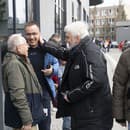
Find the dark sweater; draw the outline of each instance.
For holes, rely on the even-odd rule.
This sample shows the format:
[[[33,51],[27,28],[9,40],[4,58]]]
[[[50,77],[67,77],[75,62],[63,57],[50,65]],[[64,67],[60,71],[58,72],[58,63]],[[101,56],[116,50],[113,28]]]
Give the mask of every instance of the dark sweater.
[[[35,72],[42,87],[43,91],[43,96],[45,96],[50,97],[48,93],[48,91],[49,91],[47,86],[48,86],[47,82],[42,71],[41,70],[43,69],[44,63],[44,55],[45,53],[43,49],[39,46],[35,48],[31,48],[30,46],[29,51],[29,55],[28,56],[30,60]]]

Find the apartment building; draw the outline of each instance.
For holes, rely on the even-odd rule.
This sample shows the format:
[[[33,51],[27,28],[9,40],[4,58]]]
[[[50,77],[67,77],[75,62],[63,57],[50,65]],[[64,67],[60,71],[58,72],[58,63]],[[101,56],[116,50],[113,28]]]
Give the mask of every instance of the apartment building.
[[[90,35],[93,37],[104,39],[106,39],[108,37],[112,39],[113,40],[117,39],[116,38],[116,22],[120,20],[119,18],[120,18],[119,14],[124,15],[120,17],[123,19],[121,20],[125,20],[126,16],[125,18],[126,15],[124,11],[124,6],[122,5],[118,6],[114,6],[104,7],[97,7],[95,6],[94,8],[90,8]]]

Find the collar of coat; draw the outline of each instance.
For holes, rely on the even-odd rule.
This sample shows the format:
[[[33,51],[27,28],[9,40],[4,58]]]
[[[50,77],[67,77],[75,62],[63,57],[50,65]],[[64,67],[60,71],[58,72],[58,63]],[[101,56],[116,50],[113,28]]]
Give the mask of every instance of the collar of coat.
[[[18,54],[14,52],[8,51],[5,56],[6,57],[15,57],[19,60],[23,62],[30,63],[30,62],[28,58],[29,57],[27,57],[23,55],[18,55]]]
[[[91,37],[90,39],[87,35],[85,38],[81,39],[80,44],[77,45],[70,50],[70,57],[73,58],[71,57],[76,56],[74,55],[80,51],[80,50],[84,48],[84,46],[87,46],[91,41]]]

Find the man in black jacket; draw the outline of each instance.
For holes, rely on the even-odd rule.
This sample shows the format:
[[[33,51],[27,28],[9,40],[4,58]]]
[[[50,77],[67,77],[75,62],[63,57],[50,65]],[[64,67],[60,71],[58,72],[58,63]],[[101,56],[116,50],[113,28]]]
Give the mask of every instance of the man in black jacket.
[[[88,34],[87,25],[79,21],[78,21],[66,26],[64,30],[66,33],[66,41],[69,45],[70,49],[68,50],[64,48],[56,46],[57,45],[53,43],[43,44],[43,48],[50,53],[57,57],[67,61],[67,62],[63,76],[62,81],[61,87],[59,91],[58,98],[58,105],[57,118],[60,117],[67,116],[71,116],[72,120],[71,124],[72,130],[111,130],[113,124],[112,113],[112,106],[110,88],[108,80],[106,62],[103,55],[100,51],[96,44],[94,44],[90,38],[89,39]]]
[[[51,62],[49,65],[50,65],[50,68],[44,68],[44,61],[46,52],[43,50],[40,44],[40,31],[39,27],[36,23],[32,22],[30,22],[26,24],[24,29],[25,31],[25,37],[29,45],[29,58],[36,74],[41,85],[43,90],[43,110],[45,114],[46,115],[44,120],[39,121],[38,127],[39,125],[39,130],[50,130],[51,118],[50,107],[50,103],[52,95],[52,92],[50,87],[46,79],[46,76],[50,77],[54,72],[55,70],[54,63],[53,66]],[[44,71],[44,72],[41,71],[45,70]]]

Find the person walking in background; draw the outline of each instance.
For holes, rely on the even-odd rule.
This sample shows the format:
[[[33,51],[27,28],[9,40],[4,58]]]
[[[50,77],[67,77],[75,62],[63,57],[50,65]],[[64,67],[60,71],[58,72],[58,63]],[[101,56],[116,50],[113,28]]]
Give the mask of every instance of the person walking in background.
[[[65,26],[65,30],[64,28],[65,33],[66,41],[69,45],[70,49],[66,49],[62,47],[56,46],[57,45],[51,42],[49,43],[43,43],[43,48],[48,52],[52,54],[56,57],[67,61],[66,65],[62,79],[62,81],[60,89],[58,93],[58,110],[56,114],[56,118],[67,116],[71,116],[71,129],[74,130],[111,130],[113,124],[112,111],[112,98],[110,90],[109,82],[108,81],[106,61],[102,53],[95,43],[94,45],[88,35],[88,30],[87,25],[82,22],[78,21]]]
[[[56,43],[57,44],[61,45],[61,36],[59,34],[56,33],[52,34],[52,35],[49,40],[50,41],[52,41]]]
[[[60,46],[61,44],[61,36],[59,34],[56,33],[52,34],[52,35],[49,40],[50,41],[54,42],[58,45]],[[56,75],[52,75],[52,78],[55,84],[56,91],[57,91],[59,84],[58,74]],[[59,72],[59,67],[58,70]],[[58,60],[59,62],[59,59]]]
[[[104,48],[104,52],[109,52],[109,49],[110,45],[109,47],[110,44],[108,39],[106,39],[103,46]]]
[[[53,72],[52,74],[48,76],[48,75],[45,77],[48,82],[49,85],[52,91],[53,96],[52,101],[53,107],[55,107],[56,109],[57,105],[57,95],[56,90],[58,86],[58,81],[56,81],[56,79],[58,80],[58,74],[59,66],[59,62],[57,58],[56,58],[50,54],[49,53],[45,53],[44,60],[44,68],[48,68],[49,69],[52,65],[54,69],[55,68],[54,70],[53,68]],[[61,40],[59,35],[57,34],[53,34],[49,40],[49,41],[53,41],[57,43],[58,44],[59,44]],[[46,69],[41,70],[45,73],[47,72],[44,72],[48,69]]]
[[[113,115],[115,119],[121,126],[125,126],[126,128],[127,124],[127,120],[128,122],[128,130],[130,130],[130,110],[129,112],[130,108],[130,68],[129,70],[130,66],[130,59],[129,61],[130,55],[130,49],[129,49],[125,51],[121,54],[121,55],[116,68],[113,79]]]
[[[58,77],[57,79],[57,75],[56,75],[51,78],[59,80],[54,82],[57,82],[58,84],[57,90],[58,90],[61,84],[62,80],[62,75],[63,75],[66,62],[67,61],[64,61],[60,59],[59,60],[59,66],[58,73]],[[71,128],[71,117],[63,117],[63,121],[62,128],[64,130],[70,130]],[[52,41],[61,46],[67,47],[67,44],[63,45],[61,41],[61,38],[59,34],[53,34],[49,40],[50,41]]]
[[[4,58],[2,69],[3,80],[3,84],[5,93],[5,124],[10,127],[15,128],[12,130],[37,130],[36,124],[37,125],[39,120],[40,120],[45,117],[44,116],[42,102],[42,90],[37,78],[31,65],[28,58],[28,45],[25,39],[19,34],[14,34],[9,37],[7,44],[7,48],[8,50],[5,55]]]
[[[30,22],[26,24],[24,28],[25,33],[25,37],[29,46],[29,58],[33,66],[35,72],[42,87],[43,91],[43,110],[46,115],[46,118],[39,123],[39,130],[50,130],[51,118],[51,114],[50,112],[51,108],[50,103],[51,99],[54,100],[53,93],[52,89],[47,79],[52,76],[54,72],[58,71],[56,65],[54,64],[57,64],[58,60],[55,59],[55,63],[53,64],[47,62],[45,58],[45,56],[46,52],[42,49],[41,45],[40,40],[42,40],[42,42],[46,42],[46,41],[41,39],[41,37],[39,26],[35,23],[34,22]],[[51,60],[53,59],[54,60],[52,57]]]

